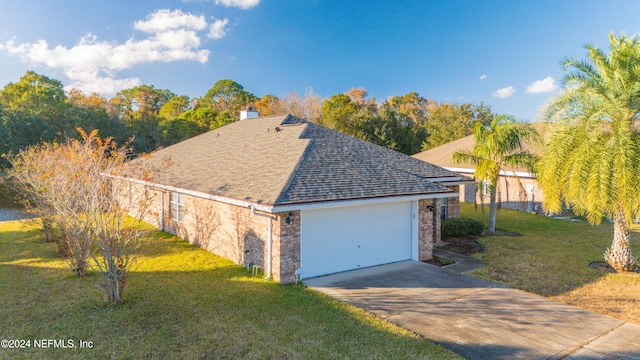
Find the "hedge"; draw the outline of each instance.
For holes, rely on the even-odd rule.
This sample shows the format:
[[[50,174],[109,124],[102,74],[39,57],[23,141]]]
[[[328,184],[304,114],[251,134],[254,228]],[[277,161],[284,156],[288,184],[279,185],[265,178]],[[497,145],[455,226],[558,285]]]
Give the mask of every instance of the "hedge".
[[[471,218],[459,217],[461,218],[449,218],[442,220],[441,227],[441,234],[442,238],[449,237],[472,235],[480,235],[485,229],[483,223],[478,220]]]

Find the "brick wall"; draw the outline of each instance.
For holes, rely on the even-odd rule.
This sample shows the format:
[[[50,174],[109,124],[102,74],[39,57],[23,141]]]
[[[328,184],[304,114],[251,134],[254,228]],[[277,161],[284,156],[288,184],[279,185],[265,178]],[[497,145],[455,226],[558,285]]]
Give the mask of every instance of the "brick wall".
[[[499,207],[517,210],[542,214],[543,212],[541,204],[544,199],[544,195],[542,191],[539,187],[535,179],[509,176],[501,176],[499,180],[498,187],[497,201]],[[482,195],[476,192],[476,185],[461,185],[461,192],[460,201],[470,203],[474,203],[474,197],[477,204],[483,202],[488,205],[490,200],[489,195]]]
[[[296,282],[295,272],[300,266],[300,211],[295,211],[291,213],[292,222],[287,224],[286,219],[290,213],[276,213],[277,220],[274,223],[274,230],[276,227],[278,236],[274,236],[273,253],[273,274],[274,280],[284,283]]]
[[[146,186],[134,184],[124,180],[114,179],[111,181],[113,192],[117,197],[118,205],[132,216],[139,218],[150,224],[160,228],[160,205],[162,201],[162,192]]]
[[[250,209],[187,195],[184,195],[184,221],[177,221],[171,218],[169,203],[169,196],[167,192],[165,208],[165,230],[178,236],[191,243],[218,255],[229,259],[240,265],[246,265],[250,263],[260,266],[266,271],[267,244],[268,234],[268,219],[264,217],[254,216]]]
[[[460,192],[461,196],[457,197],[447,198],[447,205],[446,203],[447,211],[447,218],[456,217],[460,217],[460,203],[461,199],[464,189],[464,184],[462,187],[457,185],[455,186],[449,186],[448,188],[456,192]]]
[[[474,184],[468,184],[460,185],[460,201],[463,202],[470,203],[474,203],[474,201],[477,195],[476,186],[475,182]]]
[[[430,199],[426,200],[418,200],[418,260],[421,261],[431,259],[433,254],[433,245],[435,241],[439,240],[440,236],[440,212],[439,199]],[[429,210],[428,206],[433,207],[433,211]]]
[[[144,217],[145,221],[157,227],[182,238],[192,244],[197,245],[208,251],[231,260],[240,265],[251,263],[260,266],[266,274],[268,257],[268,218],[253,215],[250,209],[183,194],[184,204],[184,218],[181,222],[171,218],[170,205],[170,192],[119,181],[115,187],[122,203],[127,204],[145,191],[152,195],[151,208]],[[275,281],[284,282],[296,282],[295,270],[300,267],[300,211],[292,212],[292,223],[287,225],[286,220],[289,213],[272,214],[272,276]]]

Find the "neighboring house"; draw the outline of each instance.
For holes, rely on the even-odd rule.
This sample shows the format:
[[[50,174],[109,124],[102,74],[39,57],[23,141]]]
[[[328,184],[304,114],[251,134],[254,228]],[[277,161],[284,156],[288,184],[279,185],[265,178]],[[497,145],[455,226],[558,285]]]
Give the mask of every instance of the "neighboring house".
[[[249,118],[195,137],[132,161],[133,169],[136,164],[162,169],[153,180],[143,180],[143,175],[118,180],[129,182],[121,187],[123,197],[143,190],[154,194],[154,212],[144,220],[239,264],[260,266],[266,274],[281,282],[290,282],[311,277],[410,259],[423,261],[432,258],[432,244],[439,241],[441,212],[457,217],[459,210],[457,186],[464,179],[458,174],[368,142],[357,139],[289,115]]]
[[[498,184],[497,202],[499,207],[537,213],[543,213],[541,204],[545,196],[537,183],[535,174],[523,168],[503,167]],[[438,166],[465,176],[473,177],[475,169],[473,164],[455,164],[452,159],[453,153],[459,150],[471,150],[475,144],[474,137],[471,135],[413,155],[413,157]],[[489,204],[489,192],[486,185],[481,183],[462,184],[459,190],[461,202],[478,203]],[[527,144],[526,149],[531,153],[540,155],[542,151],[541,145]],[[547,129],[546,123],[534,123],[534,127],[542,137]]]

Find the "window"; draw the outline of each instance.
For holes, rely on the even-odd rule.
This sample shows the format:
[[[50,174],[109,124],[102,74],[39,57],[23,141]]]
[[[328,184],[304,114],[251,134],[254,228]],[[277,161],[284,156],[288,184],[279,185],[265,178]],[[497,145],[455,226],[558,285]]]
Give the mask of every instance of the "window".
[[[487,196],[490,195],[491,189],[491,185],[488,179],[486,179],[481,183],[480,184],[480,191],[481,195]]]
[[[184,220],[184,194],[174,192],[170,192],[170,211],[171,217],[174,221],[181,222]]]
[[[441,219],[446,219],[447,217],[447,198],[441,198],[440,201]]]

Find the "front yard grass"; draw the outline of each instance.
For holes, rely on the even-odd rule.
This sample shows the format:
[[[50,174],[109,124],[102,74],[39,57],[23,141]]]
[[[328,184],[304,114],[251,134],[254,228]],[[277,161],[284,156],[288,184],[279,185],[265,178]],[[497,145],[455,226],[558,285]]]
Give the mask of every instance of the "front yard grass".
[[[458,359],[457,355],[356,308],[301,286],[276,284],[251,275],[243,268],[165,233],[158,232],[145,244],[141,260],[129,277],[124,295],[125,303],[119,306],[108,305],[96,283],[97,273],[81,278],[66,268],[64,261],[56,254],[54,243],[41,243],[38,231],[23,222],[0,222],[0,339],[30,339],[32,348],[22,349],[0,349],[0,358],[157,359]],[[33,339],[74,340],[75,348],[33,348]],[[80,340],[92,342],[93,348],[79,348]]]
[[[598,226],[593,226],[584,221],[573,222],[568,220],[555,219],[506,209],[498,211],[496,229],[519,233],[523,236],[492,236],[482,237],[478,241],[488,249],[484,252],[476,255],[486,266],[471,274],[477,277],[538,294],[591,311],[603,314],[640,325],[640,273],[605,273],[587,266],[590,261],[603,261],[603,252],[611,245],[613,234],[613,226],[609,223],[603,223]],[[480,209],[476,212],[472,204],[461,204],[461,216],[483,219]],[[632,236],[632,251],[637,258],[640,254],[640,233],[633,231]]]

